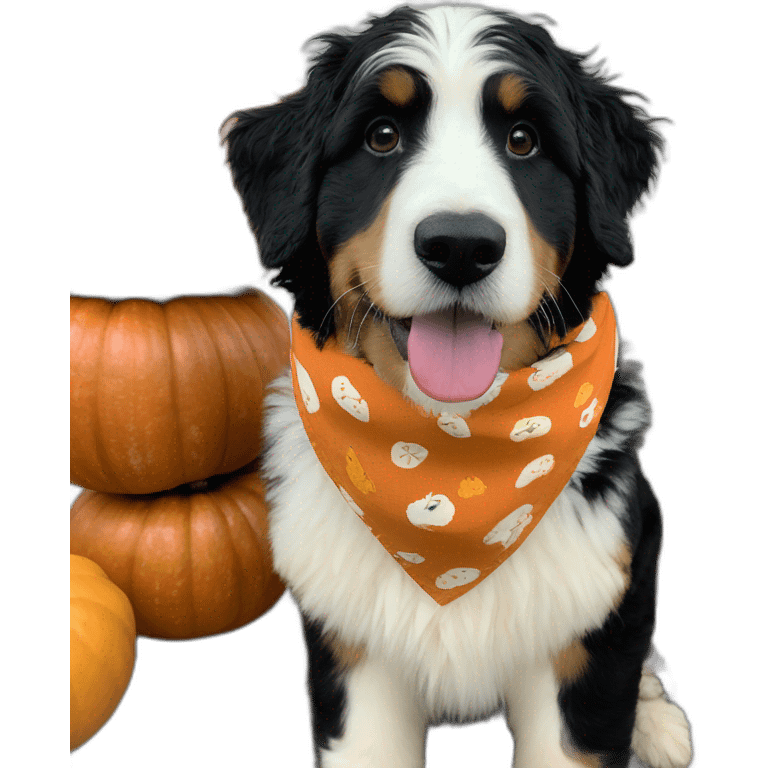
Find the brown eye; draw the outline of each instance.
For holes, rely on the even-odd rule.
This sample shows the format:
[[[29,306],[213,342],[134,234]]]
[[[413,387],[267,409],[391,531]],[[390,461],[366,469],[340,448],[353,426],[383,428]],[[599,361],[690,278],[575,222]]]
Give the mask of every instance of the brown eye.
[[[387,153],[395,149],[399,145],[400,136],[397,128],[392,122],[386,121],[379,121],[370,126],[366,133],[366,142],[369,148],[377,153]]]
[[[534,154],[538,149],[538,137],[534,129],[526,123],[518,123],[513,127],[508,136],[507,143],[507,150],[518,157],[525,157]]]

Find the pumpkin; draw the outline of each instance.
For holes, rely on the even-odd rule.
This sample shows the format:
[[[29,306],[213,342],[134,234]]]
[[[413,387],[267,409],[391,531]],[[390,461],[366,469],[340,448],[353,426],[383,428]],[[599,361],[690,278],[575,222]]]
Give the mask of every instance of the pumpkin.
[[[132,607],[126,595],[112,582],[97,564],[81,556],[70,555],[70,749],[74,750],[94,735],[112,715],[127,688],[135,664],[136,628]]]
[[[289,330],[285,312],[263,292],[250,290],[235,296],[181,297],[163,303],[141,299],[114,301],[97,298],[70,297],[70,482],[87,488],[114,493],[152,493],[239,469],[260,454],[263,389],[288,364]]]
[[[284,585],[273,570],[267,534],[266,510],[262,482],[254,471],[210,479],[174,491],[145,496],[116,495],[86,490],[77,497],[71,511],[70,550],[96,561],[132,601],[139,634],[160,638],[179,639],[199,637],[232,630],[254,620],[270,608],[284,592]]]

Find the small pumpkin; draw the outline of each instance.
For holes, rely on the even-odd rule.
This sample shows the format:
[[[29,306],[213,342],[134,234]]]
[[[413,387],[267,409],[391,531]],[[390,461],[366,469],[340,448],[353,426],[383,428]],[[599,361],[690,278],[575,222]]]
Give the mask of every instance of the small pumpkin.
[[[267,384],[288,364],[289,330],[285,312],[263,292],[250,290],[235,296],[187,296],[161,302],[141,299],[114,301],[97,298],[70,297],[70,482],[86,488],[114,493],[153,493],[239,469],[260,454],[263,392]]]
[[[77,497],[71,511],[70,550],[95,560],[132,601],[139,634],[170,639],[193,638],[229,631],[254,620],[268,610],[282,594],[285,586],[273,570],[269,545],[263,485],[256,472],[243,472],[202,482],[170,492],[144,496],[115,495],[86,490]]]
[[[135,663],[136,629],[132,607],[126,595],[112,582],[98,565],[85,557],[70,555],[70,749],[74,750],[93,736],[111,716],[121,699],[129,683]]]

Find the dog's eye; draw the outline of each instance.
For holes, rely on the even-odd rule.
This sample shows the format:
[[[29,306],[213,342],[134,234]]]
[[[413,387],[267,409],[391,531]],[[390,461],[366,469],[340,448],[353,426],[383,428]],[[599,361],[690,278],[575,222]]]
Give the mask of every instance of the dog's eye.
[[[400,135],[396,126],[391,121],[377,121],[370,126],[366,132],[366,142],[369,148],[375,152],[382,154],[390,152],[398,146],[400,139]]]
[[[538,135],[533,127],[527,123],[516,123],[510,131],[507,140],[507,151],[518,157],[525,157],[533,155],[538,151],[539,145]]]

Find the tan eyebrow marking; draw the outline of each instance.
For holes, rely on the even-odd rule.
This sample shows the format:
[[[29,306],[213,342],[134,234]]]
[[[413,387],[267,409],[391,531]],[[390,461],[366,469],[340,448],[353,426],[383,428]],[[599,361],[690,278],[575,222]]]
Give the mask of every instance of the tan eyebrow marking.
[[[416,84],[413,77],[408,71],[401,67],[392,67],[383,72],[379,81],[379,89],[383,96],[394,105],[399,107],[403,107],[407,105],[413,100],[416,95]]]
[[[526,88],[525,84],[519,76],[510,73],[503,76],[499,83],[497,91],[497,97],[505,111],[510,112],[519,107],[526,95]]]

